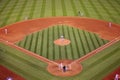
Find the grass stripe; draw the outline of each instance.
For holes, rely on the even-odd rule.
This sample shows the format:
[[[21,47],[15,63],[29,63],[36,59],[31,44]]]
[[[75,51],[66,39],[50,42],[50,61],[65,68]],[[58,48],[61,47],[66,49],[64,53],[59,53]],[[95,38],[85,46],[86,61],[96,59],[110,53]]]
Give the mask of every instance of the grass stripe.
[[[84,36],[84,31],[82,30],[83,31],[79,31],[79,35],[80,34],[83,45],[83,47],[85,51],[85,53],[83,54],[85,54],[89,52],[88,43],[86,41],[85,34]]]
[[[78,45],[81,45],[81,52],[83,56],[85,52],[85,50],[84,45],[82,39],[82,37],[80,33],[80,32],[79,28],[78,31],[77,31],[79,36],[80,44]]]
[[[101,40],[103,44],[105,44],[109,41],[102,39]]]
[[[55,1],[56,0],[52,0],[52,16],[56,16],[56,9],[55,4],[56,6]]]
[[[72,8],[73,8],[74,16],[77,16],[77,10],[73,1],[74,0],[70,0]]]
[[[93,1],[89,1],[89,2],[97,14],[95,15],[99,15],[97,16],[101,19],[103,19],[103,18],[99,11],[93,3]]]
[[[107,3],[109,3],[109,4],[115,11],[115,13],[116,11],[118,15],[120,15],[120,11],[116,8],[112,2],[108,0]],[[116,2],[116,1],[115,0],[115,2]]]
[[[53,54],[54,42],[53,44],[54,37],[53,39],[54,35],[53,28],[49,28],[49,37],[48,35],[49,39],[49,44],[48,48],[49,46],[48,50],[49,54],[48,52],[48,59],[53,60]]]
[[[104,44],[102,40],[102,38],[101,40],[97,34],[96,37],[100,45],[100,46],[104,45]]]
[[[31,8],[31,11],[29,15],[29,18],[33,18],[33,14],[35,9],[37,0],[34,0],[33,4]]]
[[[102,2],[98,0],[98,1],[104,10],[105,12],[106,10],[106,12],[113,21],[116,22],[116,21],[112,15],[109,11],[104,4],[103,2],[102,4]]]
[[[24,47],[25,47],[27,41],[27,37],[25,37],[24,42],[23,48]]]
[[[32,46],[31,47],[30,51],[35,52],[35,48],[36,44],[35,45],[37,37],[37,33],[33,33],[32,41],[30,43],[32,44],[28,46]]]
[[[42,50],[42,56],[45,57],[46,57],[47,53],[47,39],[48,41],[47,35],[48,29],[45,29],[44,32],[43,37],[44,35],[43,40],[42,44],[43,42],[42,47],[43,47]]]
[[[41,51],[42,41],[42,31],[40,32],[38,32],[38,38],[36,48],[36,53],[40,55]]]
[[[47,30],[47,45],[46,49],[47,47],[46,52],[46,58],[48,58],[49,48],[49,27]]]
[[[103,40],[105,44],[110,41],[107,40]]]
[[[55,0],[55,4],[56,12],[56,16],[63,16],[62,8],[61,1],[62,0]]]
[[[102,46],[103,44],[102,38],[101,40],[97,35],[95,35],[97,40],[99,44],[99,46]]]
[[[94,34],[95,37],[100,47],[100,45],[101,45],[98,39],[96,34]]]
[[[97,39],[95,34],[91,35],[93,39],[93,41],[95,45],[96,49],[97,48],[100,46]]]
[[[73,51],[72,55],[73,54],[74,55],[74,59],[77,59],[78,58],[78,54],[75,42],[75,36],[73,34],[73,27],[69,27],[69,30],[71,43],[72,46],[71,47]]]
[[[43,41],[44,37],[43,34],[44,36],[44,31],[42,31],[41,43],[40,51],[40,55],[44,54],[43,53]]]
[[[89,51],[91,51],[95,49],[93,43],[92,45],[92,41],[90,37],[89,32],[85,31],[85,34],[88,45],[89,49]]]
[[[55,45],[53,43],[53,59],[51,60],[55,60],[55,54],[54,56],[55,53],[55,49],[54,51]],[[53,32],[52,37],[53,35],[53,40],[55,40],[54,33],[55,35],[55,27],[53,27]]]
[[[32,45],[31,47],[33,39],[33,34],[31,34],[30,39],[29,50],[33,49],[32,48]]]
[[[83,14],[87,14],[85,15],[89,17],[90,15],[87,9],[85,4],[84,4],[82,0],[78,0],[83,9],[85,13]]]
[[[78,44],[79,46],[78,42],[78,38],[79,38],[76,32],[77,32],[77,29],[73,29],[72,27],[73,33],[73,35],[75,39],[75,41],[77,52],[78,57],[80,57],[80,50]]]
[[[22,6],[16,19],[16,22],[19,21],[23,13],[26,6],[28,0],[24,1],[24,4]]]
[[[26,36],[26,44],[24,48],[28,50],[30,49],[31,37],[32,36]]]
[[[90,47],[89,43],[87,39],[86,31],[84,30],[83,29],[83,33],[86,43],[86,47],[87,45],[86,49],[88,50],[87,53],[90,52]]]
[[[4,21],[1,25],[3,26],[7,24],[7,22],[9,19],[9,18],[13,11],[16,6],[17,6],[18,0],[16,0],[16,1],[13,5],[11,9],[9,11]]]
[[[73,60],[74,58],[73,52],[74,53],[72,48],[72,44],[71,43],[70,45],[72,58]],[[69,32],[69,27],[67,27],[67,28],[68,35],[70,39],[71,41],[70,30]],[[72,41],[70,42],[72,43]]]
[[[20,42],[20,46],[23,47],[25,46],[25,39]]]
[[[6,1],[6,2],[2,8],[0,10],[0,16],[1,14],[7,6],[9,4],[10,0]]]
[[[67,16],[66,8],[65,5],[65,1],[63,0],[61,0],[62,9],[63,13],[63,16]]]
[[[114,1],[119,5],[120,5],[120,2],[117,0]]]
[[[33,52],[37,53],[37,46],[39,46],[41,45],[38,45],[39,39],[38,41],[39,37],[39,32],[37,32],[36,35],[35,47],[35,51]]]
[[[46,4],[46,0],[43,0],[41,11],[40,17],[44,17]]]
[[[45,4],[45,10],[44,17],[48,17],[52,16],[52,8],[51,3],[52,5],[52,0],[47,1],[49,0],[47,0]]]
[[[93,49],[96,49],[95,44],[92,37],[93,33],[89,32],[88,34],[90,38],[90,40],[93,46]]]

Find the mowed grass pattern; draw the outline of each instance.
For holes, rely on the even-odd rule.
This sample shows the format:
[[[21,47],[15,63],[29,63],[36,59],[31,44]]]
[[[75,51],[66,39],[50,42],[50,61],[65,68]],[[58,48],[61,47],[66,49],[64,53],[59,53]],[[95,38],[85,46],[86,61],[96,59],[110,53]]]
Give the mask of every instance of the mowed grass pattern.
[[[102,39],[97,35],[91,32],[90,32],[83,30],[77,29],[77,28],[65,25],[54,25],[56,26],[52,26],[38,32],[33,33],[25,37],[22,41],[18,42],[17,41],[17,45],[33,52],[37,54],[47,58],[51,60],[68,59],[73,59],[71,60],[77,59],[83,56],[97,48],[103,45],[109,41]],[[65,46],[59,46],[55,44],[54,43],[55,40],[59,39],[61,35],[64,35],[65,38],[71,41],[71,43],[69,45]]]
[[[120,17],[119,19],[120,11],[120,1],[118,0],[0,0],[0,27],[4,27],[6,25],[21,21],[24,21],[25,17],[28,17],[28,19],[34,19],[43,17],[70,16],[78,16],[78,12],[79,10],[82,14],[83,12],[83,17],[86,17],[99,19],[108,21],[120,24]],[[107,75],[120,65],[120,42],[118,42],[94,56],[85,61],[82,62],[83,69],[81,73],[75,76],[71,77],[67,77],[61,78],[63,77],[57,77],[50,74],[46,71],[46,66],[48,65],[44,63],[17,50],[5,45],[1,43],[0,44],[0,65],[3,65],[9,69],[20,75],[26,79],[27,80],[102,80],[103,77]],[[43,39],[42,37],[44,33],[46,33],[45,35],[49,33],[50,33],[49,36],[53,36],[54,37],[48,37],[46,38],[52,41],[57,38],[59,36],[57,30],[55,36],[52,35],[54,34],[48,30],[50,32],[38,32],[35,40],[27,36],[26,38],[30,40],[30,42],[34,41],[36,43],[34,44],[25,41],[25,39],[19,44],[27,49],[31,49],[33,52],[44,55],[40,52],[42,51],[43,53],[43,47],[41,47],[43,44],[45,48],[45,46],[51,44],[46,41],[44,41],[48,43],[42,43],[41,41],[45,39],[45,36]],[[61,48],[58,46],[53,45],[49,48],[48,46],[46,53],[58,52],[58,53],[53,56],[51,56],[52,54],[47,55],[47,57],[50,56],[52,60],[57,59],[59,58],[59,49],[62,50],[66,51],[66,53],[74,53],[71,49],[69,50],[70,47],[74,48],[70,44],[69,47]],[[106,43],[106,41],[101,43],[101,39],[97,39],[93,39],[89,44],[93,43],[94,47],[90,47],[90,49],[86,51],[82,48],[79,46],[82,45],[83,47],[82,43],[86,43],[83,40],[71,39],[77,41],[78,44],[76,46],[80,47],[78,52],[82,52],[81,53],[89,51],[91,49],[93,49],[102,43]],[[97,36],[91,35],[91,37],[86,40],[99,37]],[[65,37],[70,36],[69,32]],[[66,58],[71,59],[71,55]],[[78,56],[80,57],[85,54],[82,54]],[[72,38],[73,34],[72,32],[71,36],[72,35],[70,38]],[[33,47],[36,45],[36,44],[40,46]],[[27,45],[31,44],[30,47]],[[79,32],[75,32],[75,34],[77,33]],[[91,34],[93,33],[89,33],[89,35]],[[5,52],[1,52],[4,51],[5,49]],[[51,27],[50,30],[52,30]],[[52,49],[55,48],[55,50]],[[74,35],[77,36],[79,35]],[[78,48],[76,51],[77,52]],[[82,51],[80,50],[83,49]],[[54,57],[57,56],[56,58]]]
[[[83,15],[84,17],[88,17],[93,18],[100,19],[116,23],[120,23],[119,20],[120,22],[119,14],[120,16],[120,8],[119,10],[120,5],[120,1],[118,0],[85,0],[0,0],[0,27],[4,27],[6,25],[20,21],[24,21],[25,17],[28,17],[28,19],[32,19],[44,17],[62,16],[79,16],[78,12],[80,11]]]

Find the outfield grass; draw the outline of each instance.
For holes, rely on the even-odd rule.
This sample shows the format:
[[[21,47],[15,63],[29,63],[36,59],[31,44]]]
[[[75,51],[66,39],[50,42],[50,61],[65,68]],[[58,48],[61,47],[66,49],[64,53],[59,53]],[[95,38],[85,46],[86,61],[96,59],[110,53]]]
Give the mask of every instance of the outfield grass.
[[[63,16],[78,16],[78,11],[79,11],[84,14],[84,17],[89,17],[93,18],[100,19],[112,22],[117,23],[119,24],[120,18],[119,19],[120,12],[120,8],[119,10],[120,5],[120,1],[116,0],[112,1],[112,0],[80,0],[30,0],[32,1],[26,0],[13,0],[15,1],[7,0],[1,0],[0,3],[0,27],[2,27],[6,25],[20,21],[24,21],[24,19],[26,16],[30,18],[28,19],[31,19],[43,17]]]
[[[77,29],[77,28],[65,25],[57,25],[49,27],[48,28],[35,33],[33,33],[27,36],[21,41],[16,43],[17,45],[33,52],[37,54],[47,58],[51,60],[68,59],[74,60],[79,58],[94,50],[99,47],[107,43],[109,41],[101,39],[102,38],[98,37],[99,36],[93,33],[89,32],[88,32],[84,30]],[[55,40],[59,39],[61,35],[64,35],[65,38],[71,41],[71,43],[69,45],[65,46],[59,46],[54,44],[54,40]]]

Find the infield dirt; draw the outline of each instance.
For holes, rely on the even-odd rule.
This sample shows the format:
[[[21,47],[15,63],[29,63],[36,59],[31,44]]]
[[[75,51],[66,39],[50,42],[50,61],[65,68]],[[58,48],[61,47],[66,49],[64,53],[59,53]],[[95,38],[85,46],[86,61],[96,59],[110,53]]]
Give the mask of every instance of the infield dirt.
[[[6,42],[5,43],[9,45],[11,44],[8,44],[9,42],[12,43],[11,46],[14,46],[15,49],[14,43],[17,42],[21,40],[27,35],[32,33],[35,32],[39,31],[45,28],[48,28],[50,26],[62,24],[73,26],[83,30],[88,30],[86,31],[92,32],[97,34],[102,38],[108,40],[112,40],[119,36],[120,36],[120,26],[116,24],[113,24],[113,22],[111,27],[109,27],[109,22],[93,19],[76,17],[75,17],[57,17],[53,18],[44,18],[32,20],[25,21],[23,22],[19,22],[14,24],[8,25],[2,28],[0,28],[0,39],[1,39],[0,41],[8,41]],[[51,73],[57,76],[72,76],[79,73],[80,71],[81,73],[82,67],[79,63],[75,63],[74,65],[76,65],[77,70],[73,70],[66,73],[60,72],[60,75],[54,72]],[[55,61],[57,65],[52,64],[51,61],[45,59],[49,65],[48,66],[48,71],[55,71],[53,70],[57,71],[53,68],[50,67],[56,67],[59,63],[59,61],[64,63],[67,64],[69,64],[65,62],[69,62],[71,63],[74,61],[64,60],[60,61],[62,60],[60,60],[56,62],[57,61]],[[41,61],[43,58],[37,56],[32,54],[33,53],[26,53],[31,56],[31,55],[37,57],[35,58],[40,58]],[[7,34],[5,34],[5,29],[7,29]],[[72,73],[74,75],[69,75]],[[22,50],[25,52],[27,51]],[[19,50],[21,50],[20,48]]]

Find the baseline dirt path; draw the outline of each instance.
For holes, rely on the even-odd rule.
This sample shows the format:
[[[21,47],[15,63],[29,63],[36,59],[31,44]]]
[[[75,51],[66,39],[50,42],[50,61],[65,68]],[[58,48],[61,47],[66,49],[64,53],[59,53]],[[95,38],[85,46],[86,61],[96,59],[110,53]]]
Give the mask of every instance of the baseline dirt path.
[[[67,25],[73,26],[81,29],[86,30],[90,32],[93,32],[97,34],[102,38],[105,39],[110,40],[110,41],[115,39],[115,38],[120,36],[120,26],[116,24],[111,23],[113,24],[110,26],[109,27],[109,22],[104,21],[100,20],[85,18],[81,17],[83,18],[77,17],[56,17],[52,18],[43,18],[32,20],[25,21],[23,22],[19,22],[14,24],[8,25],[2,28],[0,28],[0,42],[4,42],[4,43],[20,50],[31,56],[32,56],[47,63],[51,66],[53,65],[53,66],[57,65],[57,67],[59,63],[57,62],[51,61],[41,56],[39,56],[33,53],[19,47],[14,45],[14,43],[21,40],[27,35],[31,33],[39,31],[46,28],[50,26],[62,24]],[[79,70],[81,70],[80,62],[85,60],[95,54],[96,54],[96,52],[94,53],[89,54],[82,58],[74,61],[72,63],[71,61],[71,66],[76,63],[80,64],[75,67],[79,66]],[[67,73],[65,74],[64,72],[62,75],[68,76],[71,72],[69,74]],[[107,48],[109,46],[113,43],[109,42],[111,43],[107,45]],[[61,62],[65,63],[67,61],[65,60]],[[7,33],[5,33],[5,29],[7,29]],[[105,48],[106,48],[106,47],[105,45],[101,50]],[[119,40],[115,40],[115,42],[117,41]],[[75,71],[72,72],[73,73],[75,73]],[[58,75],[57,73],[56,75]]]

